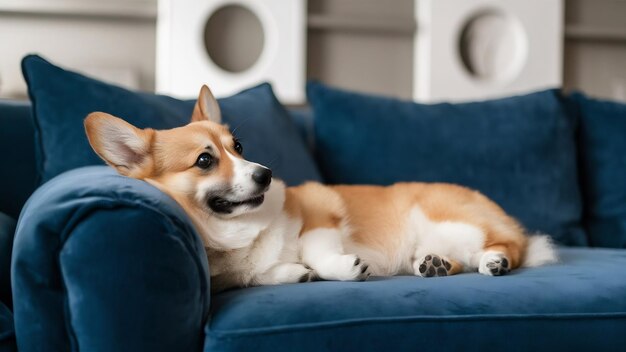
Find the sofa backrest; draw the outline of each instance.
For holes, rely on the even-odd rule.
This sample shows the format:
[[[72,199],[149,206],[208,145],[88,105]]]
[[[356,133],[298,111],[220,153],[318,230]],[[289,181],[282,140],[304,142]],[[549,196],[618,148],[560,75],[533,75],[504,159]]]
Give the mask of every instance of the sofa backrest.
[[[34,121],[31,114],[31,105],[29,101],[0,100],[0,151],[3,155],[3,160],[0,169],[0,212],[7,214],[13,218],[17,219],[24,204],[37,187],[36,180],[36,154],[34,146],[35,135]],[[307,108],[288,109],[298,129],[310,148],[312,147],[312,111]]]
[[[36,187],[36,172],[34,138],[34,123],[31,114],[31,106],[29,102],[0,100],[0,150],[2,157],[0,172],[0,211],[16,219],[29,196],[33,193]]]

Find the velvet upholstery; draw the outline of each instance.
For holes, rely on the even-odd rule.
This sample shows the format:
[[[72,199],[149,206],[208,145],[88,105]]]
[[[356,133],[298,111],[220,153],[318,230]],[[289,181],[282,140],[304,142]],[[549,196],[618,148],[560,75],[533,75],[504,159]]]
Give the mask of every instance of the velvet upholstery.
[[[306,143],[310,151],[314,151],[315,136],[314,125],[314,117],[312,111],[309,107],[293,107],[288,110],[292,119],[296,126],[302,138]]]
[[[35,167],[34,132],[30,103],[25,102],[0,100],[0,151],[2,151],[2,165],[0,177],[0,211],[16,219],[19,215],[21,208],[35,189],[37,176]]]
[[[624,250],[580,249],[560,249],[561,263],[538,268],[517,270],[504,277],[492,277],[471,273],[439,278],[419,278],[410,276],[387,278],[373,278],[365,282],[323,282],[251,288],[224,292],[212,298],[211,319],[205,330],[207,334],[205,351],[237,351],[253,345],[257,351],[273,350],[274,345],[285,351],[355,350],[370,351],[413,351],[417,350],[466,351],[502,350],[511,351],[573,351],[594,350],[615,351],[624,346],[626,327],[626,255]]]
[[[580,113],[580,122],[579,145],[585,209],[584,221],[592,246],[626,248],[626,104],[590,98],[581,93],[574,93],[570,97],[577,106]]]
[[[580,246],[588,243],[580,222],[582,210],[577,173],[575,134],[575,122],[558,91],[550,90],[517,97],[473,103],[428,105],[343,91],[313,82],[307,86],[307,93],[315,114],[315,144],[317,160],[324,177],[329,183],[368,184],[386,185],[401,181],[446,182],[464,185],[481,191],[500,205],[510,214],[522,222],[531,232],[540,231],[548,234],[562,244]]]
[[[19,351],[198,351],[203,345],[202,328],[208,313],[210,295],[207,260],[203,244],[184,212],[175,201],[146,182],[120,176],[111,167],[93,166],[70,171],[40,187],[28,201],[19,220],[14,245],[12,268],[15,326]]]
[[[17,351],[13,319],[13,315],[11,311],[0,301],[0,352],[13,352]]]
[[[16,226],[16,221],[12,218],[5,214],[0,213],[0,302],[4,302],[8,307],[12,307],[12,301],[10,279],[10,268],[13,239]]]
[[[22,68],[33,104],[36,133],[38,168],[43,182],[65,171],[82,166],[98,165],[103,163],[90,147],[84,131],[83,120],[90,112],[103,111],[122,118],[140,128],[169,129],[189,123],[195,101],[183,101],[165,96],[133,92],[62,69],[37,56],[30,55],[23,59]],[[223,122],[229,124],[243,144],[246,159],[271,167],[274,174],[291,186],[309,180],[320,180],[319,174],[316,166],[288,113],[275,97],[270,85],[266,83],[219,101],[223,116]]]

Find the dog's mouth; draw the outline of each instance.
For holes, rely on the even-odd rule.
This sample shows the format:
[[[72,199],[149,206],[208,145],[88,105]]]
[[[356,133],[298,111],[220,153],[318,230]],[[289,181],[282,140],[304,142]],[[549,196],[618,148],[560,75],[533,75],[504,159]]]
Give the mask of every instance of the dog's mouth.
[[[214,197],[209,199],[208,205],[214,212],[224,214],[228,214],[232,212],[234,208],[242,206],[248,206],[253,208],[258,206],[262,204],[264,200],[264,194],[262,194],[243,201],[231,201],[221,197]]]

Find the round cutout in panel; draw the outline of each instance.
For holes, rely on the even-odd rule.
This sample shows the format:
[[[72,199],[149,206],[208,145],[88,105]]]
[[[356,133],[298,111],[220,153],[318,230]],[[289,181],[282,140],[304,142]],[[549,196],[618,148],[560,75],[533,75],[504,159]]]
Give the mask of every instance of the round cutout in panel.
[[[516,18],[499,11],[487,10],[471,17],[462,28],[459,43],[460,55],[463,65],[472,76],[480,80],[490,82],[498,82],[512,80],[519,74],[526,61],[528,48],[528,40],[523,27]]]
[[[230,4],[219,8],[210,15],[205,24],[204,41],[206,51],[212,61],[223,70],[234,73],[240,73],[250,68],[257,62],[263,51],[265,43],[265,35],[262,23],[257,16],[248,8],[240,5]]]

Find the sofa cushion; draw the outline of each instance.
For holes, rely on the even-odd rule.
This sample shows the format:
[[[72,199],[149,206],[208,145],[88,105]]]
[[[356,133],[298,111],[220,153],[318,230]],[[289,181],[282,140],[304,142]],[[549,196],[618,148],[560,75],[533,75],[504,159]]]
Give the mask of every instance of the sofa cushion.
[[[331,183],[370,184],[385,185],[401,181],[446,182],[464,185],[479,190],[498,203],[510,214],[518,219],[532,232],[539,231],[549,234],[563,245],[587,245],[587,239],[580,222],[582,210],[577,173],[575,134],[575,117],[568,115],[567,106],[557,90],[550,90],[527,95],[475,103],[427,105],[348,92],[327,87],[318,83],[309,83],[307,92],[315,114],[315,144],[317,160],[324,177]]]
[[[207,259],[203,243],[181,207],[171,198],[146,182],[118,175],[111,167],[93,166],[69,171],[40,187],[27,202],[18,223],[14,245],[12,267],[15,327],[19,349],[25,351],[198,351],[203,344],[201,332],[208,313],[210,295]]]
[[[102,164],[101,160],[90,148],[83,127],[83,120],[89,112],[102,111],[118,116],[141,128],[167,129],[188,124],[195,101],[183,101],[165,96],[133,92],[62,69],[37,56],[31,56],[23,58],[22,67],[34,108],[39,171],[43,182],[63,172],[77,167]],[[246,158],[272,168],[276,176],[284,179],[287,184],[297,184],[307,180],[319,180],[319,175],[315,164],[296,128],[286,111],[273,94],[271,86],[266,83],[219,101],[223,116],[223,121],[231,126],[243,143]]]
[[[0,174],[0,212],[4,212],[14,218],[18,217],[22,207],[37,185],[36,179],[37,177],[34,144],[34,129],[30,103],[26,102],[0,100],[0,151],[2,151],[2,167]]]
[[[614,250],[569,248],[560,250],[561,263],[555,265],[515,271],[504,277],[491,277],[471,273],[439,278],[398,277],[386,278],[373,278],[365,282],[325,282],[259,287],[224,292],[213,297],[210,323],[206,327],[206,351],[228,351],[245,350],[246,346],[255,346],[255,350],[266,351],[280,345],[282,350],[315,351],[323,350],[408,351],[433,348],[444,351],[483,351],[487,350],[532,351],[616,350],[617,346],[623,346],[626,319],[626,251]]]
[[[17,351],[16,344],[14,325],[13,320],[13,315],[9,309],[0,301],[0,352],[13,352]]]
[[[0,212],[0,300],[10,307],[12,306],[12,298],[11,289],[10,272],[11,256],[13,244],[13,240],[16,226],[16,221],[12,218]]]
[[[580,93],[575,93],[570,97],[578,106],[580,113],[580,127],[579,140],[581,159],[581,169],[585,210],[584,221],[592,246],[626,248],[626,104],[600,100],[590,98]]]

